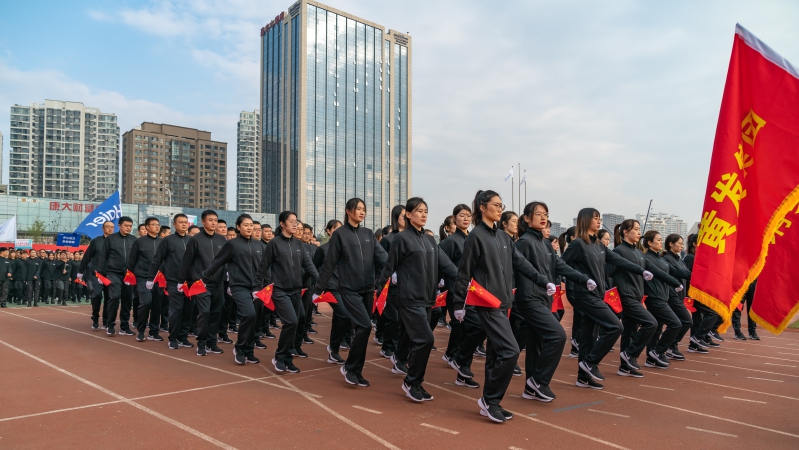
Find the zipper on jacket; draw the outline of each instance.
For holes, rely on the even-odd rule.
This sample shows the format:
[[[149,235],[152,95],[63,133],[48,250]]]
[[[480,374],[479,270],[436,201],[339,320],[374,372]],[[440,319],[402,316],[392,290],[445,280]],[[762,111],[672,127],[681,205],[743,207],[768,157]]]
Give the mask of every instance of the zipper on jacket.
[[[359,253],[362,265],[362,269],[361,274],[363,275],[365,271],[365,264],[363,256],[361,243],[358,234],[360,227],[357,229],[353,230],[356,236],[359,246]],[[365,278],[364,281],[365,283]]]

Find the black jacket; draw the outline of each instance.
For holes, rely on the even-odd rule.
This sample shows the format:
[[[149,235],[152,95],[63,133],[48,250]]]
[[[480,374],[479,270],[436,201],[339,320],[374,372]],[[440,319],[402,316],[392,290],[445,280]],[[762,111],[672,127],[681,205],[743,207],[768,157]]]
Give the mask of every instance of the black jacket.
[[[386,263],[377,281],[380,290],[395,271],[397,275],[397,285],[392,287],[396,294],[392,301],[396,301],[398,306],[418,306],[431,307],[435,304],[436,290],[441,278],[453,280],[457,277],[457,268],[436,244],[434,238],[412,226],[395,235],[390,245],[390,249]]]
[[[506,232],[500,231],[495,227],[489,228],[483,221],[472,230],[464,243],[463,252],[454,289],[453,305],[455,309],[462,309],[464,304],[469,284],[472,279],[501,301],[501,308],[506,309],[512,305],[512,291],[514,272],[518,272],[544,289],[550,281],[535,269],[517,250],[511,238]]]
[[[318,276],[318,270],[314,276],[310,271],[303,270],[303,274],[302,278],[303,288],[313,288],[315,281]],[[318,247],[316,245],[309,243],[302,243],[303,250],[313,264],[313,258]],[[315,270],[316,268],[315,264],[314,266]]]
[[[126,269],[131,271],[136,277],[137,281],[146,279],[148,275],[151,264],[160,243],[162,239],[158,235],[154,238],[148,234],[137,239],[134,243],[131,250]]]
[[[263,254],[255,281],[255,289],[259,290],[268,285],[274,283],[275,288],[285,291],[296,291],[303,289],[303,274],[308,273],[312,285],[316,281],[318,274],[305,243],[291,237],[285,237],[281,232],[270,241]]]
[[[12,268],[11,272],[12,272],[13,277],[11,278],[15,281],[23,281],[25,277],[26,273],[26,268],[23,261],[19,258],[14,259],[10,259]]]
[[[608,249],[592,235],[590,244],[578,237],[572,241],[564,253],[562,259],[576,270],[587,275],[597,283],[597,289],[589,291],[586,285],[572,284],[570,298],[579,299],[593,298],[603,300],[605,291],[610,287],[606,285],[605,263],[611,264],[621,269],[641,275],[645,271],[642,267],[635,264]]]
[[[124,276],[128,263],[130,252],[137,238],[131,234],[123,236],[118,232],[107,236],[97,267],[97,272],[106,276],[112,274]]]
[[[456,229],[455,233],[449,236],[438,245],[456,267],[459,267],[463,253],[463,249],[467,234],[460,229]],[[446,280],[442,290],[448,291],[447,298],[448,302],[451,303],[454,297],[454,281]]]
[[[316,294],[320,294],[328,288],[327,284],[334,271],[338,271],[339,289],[351,292],[364,293],[375,291],[375,280],[377,271],[385,264],[387,253],[376,240],[371,230],[361,226],[355,228],[347,220],[344,225],[336,230],[331,237],[327,256],[319,274],[316,284]]]
[[[32,282],[35,281],[35,276],[37,280],[40,276],[41,260],[38,258],[29,258],[24,261],[26,266],[26,275],[24,281]],[[77,270],[77,264],[73,264],[73,269]]]
[[[48,259],[42,263],[41,272],[41,280],[46,281],[52,281],[57,279],[58,271],[58,264],[60,261],[54,259],[52,260]]]
[[[87,274],[87,270],[93,276],[97,268],[103,249],[105,243],[106,237],[101,235],[91,240],[89,245],[81,261],[79,268],[79,273],[83,274]],[[40,260],[42,264],[46,261]]]
[[[532,264],[534,268],[548,279],[557,285],[560,278],[564,277],[577,284],[585,285],[589,279],[589,277],[573,269],[565,263],[561,259],[554,250],[549,240],[543,238],[543,234],[539,231],[529,227],[515,244],[518,251]],[[515,301],[521,302],[539,301],[551,307],[552,299],[546,292],[546,288],[537,285],[519,273],[515,273],[515,284],[516,288]]]
[[[668,301],[670,288],[666,285],[668,284],[674,287],[678,287],[681,283],[670,275],[669,265],[660,255],[652,251],[648,251],[644,255],[648,263],[647,267],[655,268],[662,272],[664,272],[669,276],[660,278],[656,277],[644,285],[644,291],[648,298],[658,299],[665,302]],[[649,270],[654,274],[653,270]]]
[[[220,253],[227,241],[225,237],[216,233],[209,235],[202,227],[200,232],[189,239],[178,274],[178,283],[188,282],[190,285],[196,281],[202,279],[202,274],[205,269],[210,266],[215,257]],[[210,286],[218,286],[223,283],[226,271],[222,268],[208,278],[205,282]]]
[[[0,267],[2,271],[0,279],[6,281],[12,281],[14,274],[13,272],[14,266],[13,262],[7,258],[0,257]],[[11,273],[11,276],[7,275]]]
[[[178,275],[188,243],[190,239],[187,234],[182,236],[177,233],[168,236],[162,239],[154,256],[147,275],[147,280],[153,281],[159,270],[163,273],[167,282],[178,283]]]
[[[318,271],[320,271],[326,257],[329,246],[329,241],[319,247],[314,254],[313,262]],[[338,291],[338,282],[337,269],[335,269],[327,284],[328,287],[327,291]]]
[[[257,290],[256,279],[259,264],[262,258],[261,245],[257,242],[252,242],[251,239],[239,236],[231,240],[228,240],[214,259],[209,267],[204,270],[202,274],[202,279],[208,284],[209,281],[226,263],[229,276],[229,285],[231,288],[238,287],[245,288],[251,291]]]
[[[386,235],[383,238],[380,242],[380,244],[385,251],[390,255],[391,245],[400,232],[391,231]],[[387,303],[394,305],[398,304],[399,300],[398,297],[399,289],[398,285],[393,284],[389,284],[387,296]],[[382,284],[376,284],[376,290],[382,290],[386,280],[384,279]]]
[[[681,302],[684,300],[687,291],[685,289],[690,281],[691,276],[691,272],[678,254],[676,254],[668,250],[663,258],[669,266],[669,271],[671,275],[675,277],[680,284],[685,288],[679,292],[669,288],[669,295],[670,299],[675,299]]]
[[[628,301],[640,302],[645,292],[645,281],[642,276],[626,271],[621,270],[619,271],[614,271],[613,281],[623,302]],[[662,270],[657,265],[650,263],[641,251],[633,245],[624,241],[615,247],[613,252],[652,273],[655,278],[670,283],[674,283],[674,278]]]
[[[72,269],[70,275],[70,281],[74,282],[76,280],[77,274],[79,271],[80,261],[75,261],[73,260],[71,265]]]
[[[65,261],[61,261],[58,267],[56,279],[62,281],[69,281],[72,270],[72,266],[75,265],[75,261],[67,260]]]

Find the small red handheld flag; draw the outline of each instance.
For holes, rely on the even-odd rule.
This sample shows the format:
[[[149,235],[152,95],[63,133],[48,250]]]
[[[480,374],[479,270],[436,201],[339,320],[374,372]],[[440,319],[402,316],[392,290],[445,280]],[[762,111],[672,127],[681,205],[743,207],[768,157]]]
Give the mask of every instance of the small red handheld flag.
[[[333,294],[329,292],[323,292],[321,295],[314,300],[313,301],[314,304],[325,303],[338,303]]]
[[[619,314],[622,310],[622,306],[618,292],[617,288],[615,287],[605,292],[604,301],[606,303],[610,306],[614,313]]]
[[[742,311],[743,307],[743,302],[741,302],[736,306],[738,307],[736,307],[739,312]]]
[[[377,308],[377,292],[376,290],[373,294],[373,305],[371,313],[374,314]]]
[[[201,294],[207,292],[205,283],[201,280],[197,280],[188,288],[184,286],[184,295],[191,297],[193,297]]]
[[[153,281],[156,285],[162,288],[166,288],[166,284],[167,284],[165,277],[161,271],[158,271]]]
[[[436,298],[434,307],[446,307],[446,303],[447,293],[448,291],[445,290],[437,295]]]
[[[563,293],[560,286],[556,286],[556,292],[553,296],[553,300],[552,305],[551,312],[556,312],[559,310],[563,309],[562,297]]]
[[[275,306],[272,300],[273,284],[271,284],[256,293],[256,296],[263,302],[266,307],[272,311],[275,311]]]
[[[645,294],[642,298],[641,302],[645,305],[645,301],[647,298],[647,297]]]
[[[687,310],[692,313],[696,312],[696,309],[694,305],[694,300],[693,298],[685,297],[684,299],[684,303],[686,307]]]
[[[76,278],[75,281],[77,283],[84,286],[87,286],[87,283],[81,278]]]
[[[308,289],[306,288],[305,288],[301,290],[301,297],[303,297]]]
[[[123,281],[125,285],[135,285],[136,283],[136,278],[134,274],[129,270],[127,270]]]
[[[387,280],[383,290],[378,297],[376,303],[376,307],[379,314],[382,315],[386,303],[389,287],[390,280],[391,279]]]
[[[105,286],[107,286],[111,284],[111,280],[102,275],[97,272],[95,272],[95,274],[99,281]]]
[[[481,286],[473,279],[472,279],[468,288],[465,301],[466,305],[479,306],[483,307],[498,308],[501,306],[501,301]]]

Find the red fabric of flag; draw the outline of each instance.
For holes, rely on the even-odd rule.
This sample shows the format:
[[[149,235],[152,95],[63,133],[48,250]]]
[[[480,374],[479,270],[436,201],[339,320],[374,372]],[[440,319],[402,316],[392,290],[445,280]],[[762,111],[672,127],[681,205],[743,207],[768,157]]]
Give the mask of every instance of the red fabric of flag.
[[[98,279],[104,286],[108,286],[111,284],[111,280],[102,275],[97,272],[95,272],[95,274]]]
[[[191,297],[193,297],[207,292],[207,288],[205,284],[202,280],[196,280],[188,289],[184,286],[184,295]]]
[[[799,71],[773,50],[744,28],[737,25],[714,141],[708,180],[699,230],[689,296],[713,309],[725,320],[719,331],[723,333],[730,324],[731,313],[741,300],[748,287],[770,263],[767,258],[775,233],[785,226],[784,220],[799,201],[799,159],[796,152],[799,143]],[[776,291],[767,300],[763,310],[781,311],[780,315],[797,309],[795,291]],[[753,318],[772,332],[781,332],[790,316],[781,318],[775,314],[766,319],[758,315]]]
[[[134,274],[129,270],[127,270],[124,278],[123,281],[125,285],[136,285],[136,278]]]
[[[684,297],[684,304],[687,310],[692,313],[696,312],[696,308],[694,306],[694,299],[688,297]]]
[[[477,283],[474,279],[472,279],[468,288],[465,301],[466,305],[494,308],[499,308],[501,305],[501,301],[488,291]]]
[[[390,278],[389,280],[387,280],[383,290],[377,298],[372,308],[376,308],[379,314],[382,315],[386,303],[389,287]]]
[[[562,298],[563,293],[561,287],[559,286],[557,287],[556,288],[556,292],[553,296],[553,298],[551,312],[556,312],[559,310],[563,309],[563,305]]]
[[[256,293],[256,296],[263,302],[266,307],[272,311],[275,311],[275,307],[272,298],[273,288],[273,284],[271,284]]]
[[[313,303],[317,304],[322,303],[338,303],[336,299],[332,293],[328,292],[323,292],[320,296],[315,299],[317,300],[313,300]]]
[[[446,307],[446,302],[447,292],[449,292],[445,290],[437,295],[436,298],[434,307]]]
[[[604,302],[608,304],[615,314],[619,314],[622,310],[622,306],[620,298],[618,291],[616,287],[606,291],[604,298]]]
[[[81,278],[76,278],[75,281],[76,282],[81,285],[86,286],[87,286],[87,283]]]
[[[153,281],[156,285],[162,288],[166,288],[166,284],[167,284],[165,277],[161,271],[158,271]]]

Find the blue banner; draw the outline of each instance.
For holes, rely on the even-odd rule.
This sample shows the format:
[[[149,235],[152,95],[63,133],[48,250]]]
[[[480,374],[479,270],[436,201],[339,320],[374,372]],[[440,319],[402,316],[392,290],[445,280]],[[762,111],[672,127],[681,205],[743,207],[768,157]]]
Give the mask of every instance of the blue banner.
[[[78,247],[80,243],[80,235],[76,233],[57,233],[57,241],[56,245],[59,246]]]
[[[91,238],[97,237],[103,235],[102,226],[106,221],[110,221],[114,222],[114,232],[118,231],[118,220],[122,215],[120,197],[118,190],[102,203],[95,208],[83,221],[76,229],[74,233],[86,235]]]

